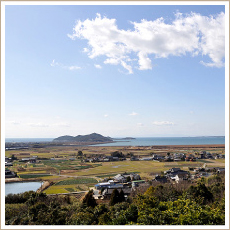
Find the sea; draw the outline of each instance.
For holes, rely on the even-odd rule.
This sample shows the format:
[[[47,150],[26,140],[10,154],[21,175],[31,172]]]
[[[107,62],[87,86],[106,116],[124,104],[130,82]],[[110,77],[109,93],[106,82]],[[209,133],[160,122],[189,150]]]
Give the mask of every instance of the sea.
[[[165,145],[195,145],[216,144],[225,144],[225,136],[198,136],[196,137],[138,137],[134,139],[128,139],[116,138],[114,143],[110,143],[93,145],[94,146],[144,146]],[[32,142],[49,142],[53,140],[55,138],[7,138],[6,137],[5,142],[25,142],[23,143]]]

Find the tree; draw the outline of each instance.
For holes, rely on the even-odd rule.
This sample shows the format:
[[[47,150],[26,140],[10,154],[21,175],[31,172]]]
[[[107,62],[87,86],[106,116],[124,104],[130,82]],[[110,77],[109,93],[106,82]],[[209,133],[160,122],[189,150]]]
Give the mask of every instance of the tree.
[[[93,196],[93,190],[90,190],[85,196],[83,200],[83,205],[84,203],[87,207],[91,207],[94,208],[97,204],[95,198]]]
[[[190,188],[188,190],[188,194],[198,203],[203,204],[207,204],[209,202],[213,201],[213,195],[203,182],[198,182],[196,186],[190,186]]]
[[[111,195],[110,201],[109,204],[111,206],[115,205],[115,204],[120,202],[120,195],[118,190],[116,189],[114,189]]]
[[[119,192],[119,197],[120,201],[118,202],[124,202],[125,200],[125,195],[123,190],[121,188],[120,194]]]
[[[83,156],[83,152],[82,151],[78,151],[78,156]]]
[[[123,158],[124,156],[122,152],[116,151],[114,152],[112,152],[111,155],[112,157],[116,157]]]

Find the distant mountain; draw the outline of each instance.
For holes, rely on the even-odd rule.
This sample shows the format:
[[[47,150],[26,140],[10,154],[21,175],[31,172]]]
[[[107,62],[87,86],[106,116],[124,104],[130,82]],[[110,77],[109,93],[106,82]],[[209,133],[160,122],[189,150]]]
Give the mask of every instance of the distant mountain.
[[[94,133],[86,135],[85,135],[71,136],[67,135],[58,137],[53,140],[55,142],[113,142],[113,139],[109,137],[105,137],[100,134]]]

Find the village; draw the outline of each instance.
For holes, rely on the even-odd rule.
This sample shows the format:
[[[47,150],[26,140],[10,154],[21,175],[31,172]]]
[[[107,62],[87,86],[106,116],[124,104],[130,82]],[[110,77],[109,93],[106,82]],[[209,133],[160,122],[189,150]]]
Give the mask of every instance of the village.
[[[150,157],[142,154],[132,153],[124,154],[120,151],[114,151],[109,154],[84,154],[81,150],[76,154],[72,154],[65,156],[55,155],[55,157],[46,158],[30,154],[26,152],[21,152],[10,157],[5,157],[5,178],[8,179],[13,178],[23,180],[30,180],[21,178],[31,178],[31,180],[42,180],[49,181],[48,185],[54,184],[55,188],[55,179],[53,183],[52,177],[56,174],[61,178],[69,179],[69,176],[78,177],[78,174],[68,174],[69,172],[73,172],[75,170],[69,170],[76,161],[83,169],[89,167],[91,170],[91,166],[100,167],[100,165],[111,163],[128,162],[132,162],[137,165],[142,162],[146,161],[155,165],[159,164],[172,162],[176,167],[164,167],[165,170],[157,173],[151,173],[151,176],[145,177],[136,172],[124,171],[122,172],[118,170],[119,173],[108,176],[100,176],[95,174],[95,178],[97,178],[98,183],[93,184],[89,184],[89,189],[93,189],[95,199],[100,200],[109,200],[114,189],[124,192],[126,198],[133,192],[147,189],[150,185],[154,184],[169,183],[167,184],[193,183],[203,177],[207,178],[213,175],[225,173],[225,168],[217,165],[211,167],[206,165],[205,160],[212,160],[212,161],[224,159],[225,155],[219,152],[211,152],[203,150],[191,153],[181,152],[167,152],[164,154],[152,154]],[[58,168],[60,164],[65,165],[65,170],[60,170],[55,172],[51,172],[35,171],[37,170],[44,170],[44,168],[40,169],[37,167],[46,162],[53,165]],[[178,162],[188,162],[188,167],[185,169],[177,166]],[[204,162],[197,167],[197,165],[192,165],[197,162]],[[74,190],[67,189],[70,191],[69,194],[77,192],[74,188]],[[33,172],[31,172],[31,166],[35,167]],[[119,167],[119,165],[114,165],[113,168]],[[48,186],[43,189],[45,193]],[[68,194],[67,190],[64,194]],[[56,179],[57,182],[61,180]]]

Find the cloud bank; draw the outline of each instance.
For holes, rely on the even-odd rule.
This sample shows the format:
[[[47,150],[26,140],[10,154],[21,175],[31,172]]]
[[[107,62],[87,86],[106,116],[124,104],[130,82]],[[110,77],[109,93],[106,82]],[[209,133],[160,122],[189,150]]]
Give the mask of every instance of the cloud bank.
[[[148,70],[153,68],[151,57],[158,58],[166,58],[170,56],[181,56],[189,54],[192,56],[201,55],[206,55],[211,59],[208,63],[201,61],[202,64],[208,67],[224,67],[225,43],[225,14],[222,12],[214,16],[203,16],[196,13],[192,13],[184,15],[181,13],[175,13],[175,19],[169,23],[165,23],[164,18],[159,18],[153,21],[149,21],[144,19],[139,22],[131,22],[134,30],[127,30],[119,29],[115,19],[110,19],[97,14],[95,19],[78,20],[73,30],[73,34],[68,36],[72,39],[86,39],[88,42],[88,46],[82,50],[92,59],[101,56],[105,56],[104,64],[120,65],[124,68],[132,75],[134,67],[140,70]]]

